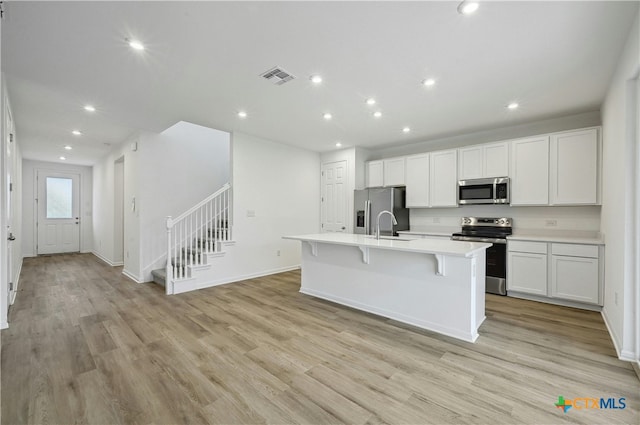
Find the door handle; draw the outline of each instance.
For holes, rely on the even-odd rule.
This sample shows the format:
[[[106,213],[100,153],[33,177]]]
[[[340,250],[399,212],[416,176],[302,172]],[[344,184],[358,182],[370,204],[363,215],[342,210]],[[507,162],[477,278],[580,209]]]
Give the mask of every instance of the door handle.
[[[346,228],[347,227],[343,226],[342,225],[341,230],[346,230]]]
[[[11,233],[10,232],[8,239],[10,241],[14,241],[16,239],[14,235]]]

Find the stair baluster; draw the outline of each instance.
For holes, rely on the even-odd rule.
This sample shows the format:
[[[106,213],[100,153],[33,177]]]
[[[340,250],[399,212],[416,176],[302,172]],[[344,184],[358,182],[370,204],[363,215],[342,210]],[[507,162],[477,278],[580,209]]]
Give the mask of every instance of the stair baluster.
[[[166,218],[167,236],[167,260],[165,270],[165,286],[167,295],[173,293],[173,283],[180,280],[189,278],[190,268],[187,266],[199,266],[205,263],[204,259],[206,254],[217,252],[221,242],[231,241],[231,225],[230,221],[231,213],[231,186],[227,183],[222,188],[187,211],[174,219],[170,216]]]

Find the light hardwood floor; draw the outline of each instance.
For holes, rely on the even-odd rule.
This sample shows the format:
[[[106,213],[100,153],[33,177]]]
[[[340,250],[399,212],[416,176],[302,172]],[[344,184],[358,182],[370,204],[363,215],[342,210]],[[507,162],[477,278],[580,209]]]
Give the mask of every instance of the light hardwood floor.
[[[487,318],[474,345],[302,295],[299,272],[291,272],[169,297],[155,284],[136,284],[121,275],[121,269],[109,267],[88,253],[25,259],[17,299],[10,312],[10,329],[2,331],[2,423],[71,424],[152,424],[212,423],[393,424],[456,423],[508,424],[617,423],[639,424],[640,383],[630,365],[617,359],[600,314],[497,296],[487,296]],[[626,397],[626,409],[570,409],[566,414],[553,405],[561,394],[566,400],[581,397]]]

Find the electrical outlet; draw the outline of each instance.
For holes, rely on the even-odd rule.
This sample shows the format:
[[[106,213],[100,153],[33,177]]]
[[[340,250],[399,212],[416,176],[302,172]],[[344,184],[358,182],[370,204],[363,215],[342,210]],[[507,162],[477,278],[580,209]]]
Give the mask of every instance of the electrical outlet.
[[[545,223],[546,226],[549,227],[556,227],[557,225],[557,220],[553,219],[547,219]]]
[[[281,255],[281,251],[279,250],[278,249],[276,255],[279,257]]]
[[[255,211],[256,210],[247,210],[246,212],[246,216],[249,217],[254,217],[256,216]]]

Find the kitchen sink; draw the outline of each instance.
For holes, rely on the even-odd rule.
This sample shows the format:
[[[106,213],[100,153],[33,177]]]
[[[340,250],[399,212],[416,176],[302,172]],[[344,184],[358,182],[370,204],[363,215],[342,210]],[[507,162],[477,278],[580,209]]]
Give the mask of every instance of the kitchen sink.
[[[395,236],[380,236],[379,240],[380,239],[388,240],[403,241],[410,241],[415,239],[403,238]],[[365,236],[368,238],[372,239],[376,239],[376,237],[374,236]]]

